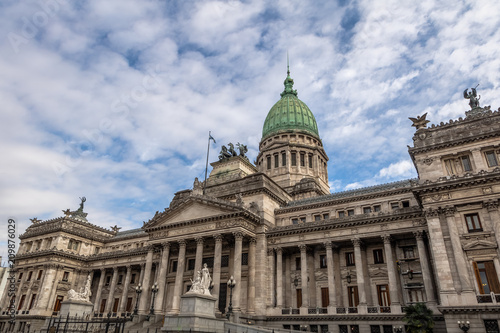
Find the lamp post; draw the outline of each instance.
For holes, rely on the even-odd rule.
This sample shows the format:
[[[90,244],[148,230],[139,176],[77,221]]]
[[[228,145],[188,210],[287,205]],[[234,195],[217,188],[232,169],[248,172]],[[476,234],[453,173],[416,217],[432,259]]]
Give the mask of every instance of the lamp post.
[[[136,285],[135,291],[137,296],[136,298],[136,302],[133,315],[137,315],[138,313],[138,303],[140,296],[141,292],[142,294],[142,288],[140,283],[137,287]]]
[[[236,284],[236,281],[235,281],[233,276],[231,276],[227,283],[228,288],[230,288],[230,300],[228,309],[227,318],[229,321],[230,316],[232,313],[232,291]]]
[[[158,291],[158,287],[156,282],[155,282],[151,289],[152,295],[152,301],[149,315],[148,316],[148,320],[150,316],[154,315],[154,307],[155,297]]]
[[[463,322],[465,321],[458,321],[458,325],[461,330],[465,332],[469,331],[470,327],[470,323],[469,321]]]
[[[396,333],[402,333],[403,331],[403,330],[402,326],[397,327],[397,326],[393,328],[393,331]]]

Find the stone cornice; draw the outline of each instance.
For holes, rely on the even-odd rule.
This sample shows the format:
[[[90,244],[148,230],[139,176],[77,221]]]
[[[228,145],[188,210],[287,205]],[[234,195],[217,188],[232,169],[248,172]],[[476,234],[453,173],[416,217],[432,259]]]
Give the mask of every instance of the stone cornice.
[[[300,224],[291,225],[276,227],[268,231],[266,236],[269,238],[297,234],[328,230],[342,228],[351,228],[356,226],[405,220],[412,219],[423,219],[423,213],[419,207],[415,207],[411,208],[401,209],[395,213],[380,213],[376,215],[357,215],[349,217],[331,219],[324,221],[311,222]]]
[[[314,198],[289,202],[288,205],[274,210],[276,215],[309,209],[315,209],[358,201],[390,196],[405,193],[411,193],[411,182],[416,180],[411,179],[402,181],[380,185],[348,191],[335,193]]]
[[[392,314],[387,314],[346,314],[328,315],[322,314],[316,315],[317,314],[306,315],[291,315],[271,316],[267,316],[266,321],[271,322],[277,321],[294,322],[307,322],[311,321],[315,322],[320,321],[364,321],[379,321],[383,320],[388,321],[401,321],[405,314]],[[434,321],[443,321],[445,317],[437,315],[433,316]]]
[[[38,251],[21,254],[16,256],[15,260],[28,259],[51,256],[63,257],[66,258],[84,262],[92,262],[98,260],[117,258],[124,257],[128,257],[136,255],[143,255],[148,253],[148,247],[142,247],[136,249],[126,250],[122,250],[110,252],[106,252],[95,255],[88,255],[90,256],[80,255],[76,254],[69,251],[54,249]]]
[[[481,313],[500,313],[500,305],[496,304],[492,304],[490,305],[478,305],[456,306],[439,306],[437,307],[440,312],[444,314],[451,313],[460,314]]]
[[[477,173],[467,173],[462,176],[455,175],[447,177],[439,177],[436,181],[426,180],[421,182],[417,181],[412,181],[412,191],[417,194],[421,194],[429,192],[435,192],[443,190],[449,190],[477,185],[481,185],[492,182],[498,182],[500,179],[500,167],[497,167],[490,172],[483,170]]]

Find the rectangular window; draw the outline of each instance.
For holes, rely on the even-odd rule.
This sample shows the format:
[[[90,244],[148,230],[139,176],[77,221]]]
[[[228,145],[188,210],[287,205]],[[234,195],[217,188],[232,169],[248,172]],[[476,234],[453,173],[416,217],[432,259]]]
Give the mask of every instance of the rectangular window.
[[[381,333],[380,326],[378,325],[370,325],[370,333]],[[392,330],[391,331],[392,333]]]
[[[268,170],[271,169],[271,157],[269,156],[267,156],[267,168]]]
[[[351,209],[347,211],[347,215],[350,216],[354,216],[354,211],[355,210]]]
[[[355,261],[354,254],[353,252],[346,252],[345,254],[346,262],[346,266],[353,266],[355,265]]]
[[[464,171],[465,172],[472,171],[472,167],[471,165],[470,158],[467,156],[462,156],[461,159],[462,164]]]
[[[327,213],[323,214],[323,218],[324,220],[328,220],[329,219],[329,215],[330,214]]]
[[[397,202],[392,202],[390,205],[392,210],[399,209],[399,203]]]
[[[325,255],[320,255],[320,268],[327,268],[327,256]]]
[[[68,282],[69,276],[69,272],[66,272],[66,270],[63,274],[62,281],[67,282]]]
[[[94,254],[97,254],[95,255],[99,254],[100,250],[100,247],[95,247],[94,252]]]
[[[383,306],[385,307],[390,306],[390,299],[388,285],[384,284],[385,285],[377,285],[377,292],[378,296],[379,306]]]
[[[195,269],[195,259],[188,259],[187,271],[190,271]]]
[[[381,206],[379,205],[375,205],[374,207],[373,205],[374,212],[380,212],[381,210]]]
[[[305,166],[305,154],[301,153],[300,156],[300,166],[303,167]]]
[[[282,166],[286,166],[286,153],[282,153]]]
[[[305,223],[306,222],[306,218],[304,217],[300,217],[300,221],[301,223]]]
[[[130,313],[132,310],[132,299],[133,301],[132,297],[128,297],[127,300],[126,307],[125,311]]]
[[[329,330],[328,325],[320,325],[320,329],[321,333],[325,333],[329,332]]]
[[[103,313],[105,310],[106,303],[106,299],[102,299],[100,309],[100,313]]]
[[[131,282],[129,283],[134,284],[135,284],[136,274],[135,273],[131,275]]]
[[[57,296],[54,306],[54,307],[53,311],[56,312],[60,311],[62,300],[63,302],[64,296]]]
[[[302,305],[302,290],[300,289],[296,289],[296,300],[297,308],[300,308]]]
[[[298,220],[299,221],[297,218],[293,218],[295,219],[292,219],[292,224],[298,224]]]
[[[308,155],[308,164],[309,168],[312,168],[312,155]]]
[[[380,264],[384,263],[383,254],[383,253],[382,249],[376,249],[374,250],[373,251],[374,263],[376,264]]]
[[[206,257],[208,258],[203,258],[203,264],[205,264],[206,263],[208,268],[213,268],[214,262],[214,257]]]
[[[277,155],[274,155],[274,167],[277,168],[279,167],[279,155],[275,154]]]
[[[348,286],[348,293],[349,307],[357,307],[359,303],[358,289],[357,286]]]
[[[33,294],[31,298],[30,304],[29,305],[28,310],[31,310],[33,307],[34,306],[37,294]]]
[[[23,272],[20,272],[18,277],[18,281],[21,281],[23,276]]]
[[[107,276],[106,279],[105,286],[109,286],[110,285],[111,277],[112,276]]]
[[[493,291],[496,295],[500,293],[500,285],[493,261],[484,261],[482,262],[473,262],[473,265],[479,290],[481,294],[489,294]]]
[[[229,265],[229,255],[222,255],[221,260],[221,267],[228,267]]]
[[[479,232],[483,231],[479,217],[480,216],[476,213],[472,213],[474,214],[466,214],[465,216],[467,227],[469,232]]]
[[[498,326],[498,321],[495,319],[485,319],[484,322],[486,333],[499,333],[500,331],[499,324]]]
[[[173,260],[171,266],[170,272],[177,272],[177,266],[178,264],[177,260]]]
[[[301,270],[301,257],[296,257],[295,260],[295,264],[296,270]]]
[[[402,201],[402,206],[403,208],[407,208],[410,207],[410,203],[407,199],[406,201]]]
[[[405,259],[414,258],[415,258],[414,252],[414,248],[410,246],[406,247],[403,247],[403,254]]]
[[[383,325],[383,333],[391,333],[393,332],[393,328],[392,325]]]
[[[112,312],[116,313],[118,309],[119,299],[120,298],[115,298],[114,301],[113,305]]]
[[[248,253],[242,253],[241,263],[243,266],[248,265]]]
[[[338,213],[338,217],[341,218],[345,217],[345,212],[343,211],[339,211]]]
[[[118,280],[117,284],[120,285],[122,284],[123,280],[123,274],[122,274],[118,276]]]
[[[456,170],[455,166],[454,161],[453,159],[445,159],[444,162],[445,168],[448,176],[454,175],[457,173]]]
[[[371,207],[363,207],[363,212],[364,214],[368,214],[371,213],[372,209],[371,211]]]
[[[17,310],[21,310],[23,305],[24,305],[25,297],[26,299],[26,294],[24,294],[23,296],[22,294],[20,301],[19,301]]]
[[[485,154],[488,166],[491,167],[498,166],[498,161],[496,157],[496,155],[494,151],[487,151],[489,152],[485,152]]]
[[[297,153],[293,152],[291,154],[291,166],[296,166],[297,162],[296,164],[296,154]]]
[[[31,270],[28,274],[27,280],[25,281],[31,281],[32,276],[33,272]]]
[[[39,270],[38,273],[37,280],[40,280],[42,276],[43,272],[43,270]]]
[[[321,216],[319,215],[315,215],[314,218],[315,221],[320,221],[321,220]]]

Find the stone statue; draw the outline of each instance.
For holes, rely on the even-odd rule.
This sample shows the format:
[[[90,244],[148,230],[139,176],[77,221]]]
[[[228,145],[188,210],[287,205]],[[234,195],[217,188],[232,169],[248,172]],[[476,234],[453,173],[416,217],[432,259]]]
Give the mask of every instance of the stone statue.
[[[206,295],[211,295],[210,292],[210,287],[212,279],[211,278],[209,270],[207,267],[207,264],[205,263],[203,268],[201,272],[202,273],[201,284],[203,288],[205,296]]]
[[[219,155],[219,161],[221,161],[228,158],[232,157],[232,155],[227,149],[224,145],[222,145],[220,154]]]
[[[197,271],[195,280],[194,281],[191,279],[192,284],[188,293],[192,293],[211,296],[210,289],[211,282],[212,280],[206,263],[205,263],[203,268],[201,271]]]
[[[468,89],[465,89],[464,92],[464,97],[465,99],[469,99],[469,104],[472,110],[473,109],[479,107],[479,100],[481,96],[479,95],[478,97],[476,90],[477,87],[479,84],[476,87],[476,88],[471,88],[471,92],[468,92]]]
[[[83,287],[82,287],[80,292],[76,292],[76,291],[72,289],[68,291],[68,300],[74,300],[81,301],[90,302],[91,290],[91,278],[89,273],[85,286]]]
[[[234,148],[234,145],[231,143],[228,144],[229,148],[229,152],[231,155],[232,156],[237,156],[237,154]]]
[[[113,232],[118,233],[118,231],[122,228],[120,227],[119,227],[116,225],[109,228],[113,231]]]
[[[36,217],[29,220],[34,224],[36,224],[42,221],[43,220],[40,220]]]
[[[427,120],[426,119],[427,112],[421,116],[417,116],[417,118],[408,117],[413,122],[412,126],[417,128],[415,129],[418,130],[422,128],[426,128],[428,123],[431,121]]]
[[[84,203],[86,200],[85,196],[80,198],[81,201],[79,209],[75,211],[70,211],[69,214],[71,214],[71,217],[76,218],[83,219],[81,220],[87,221],[86,217],[88,214],[83,211],[84,205]],[[66,214],[68,213],[66,211],[62,211]]]
[[[248,149],[246,145],[240,144],[238,141],[237,146],[238,150],[239,148],[239,152],[240,154],[238,155],[248,160],[247,156],[245,155],[248,151]]]

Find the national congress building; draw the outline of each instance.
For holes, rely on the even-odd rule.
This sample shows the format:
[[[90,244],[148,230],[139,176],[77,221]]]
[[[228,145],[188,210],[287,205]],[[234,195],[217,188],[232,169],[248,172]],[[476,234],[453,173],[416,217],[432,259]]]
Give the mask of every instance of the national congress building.
[[[328,187],[327,155],[323,147],[314,115],[293,89],[293,81],[288,74],[280,100],[270,110],[264,123],[258,156],[253,164],[232,149],[215,162],[206,184],[195,179],[193,187],[176,193],[168,208],[158,212],[140,228],[123,231],[103,228],[84,212],[83,200],[79,209],[46,221],[35,220],[20,237],[21,241],[16,258],[16,324],[8,324],[7,308],[11,300],[5,295],[1,304],[0,331],[22,330],[29,321],[32,330],[41,326],[45,318],[57,314],[70,289],[80,290],[90,274],[94,316],[129,316],[137,305],[141,321],[154,308],[154,320],[160,322],[165,316],[179,314],[180,298],[188,289],[195,273],[206,263],[213,278],[212,295],[216,297],[217,312],[222,317],[228,308],[230,291],[226,283],[232,275],[237,283],[232,291],[233,321],[277,329],[323,332],[392,332],[394,327],[403,326],[403,308],[421,301],[434,311],[435,332],[461,332],[456,321],[469,321],[473,332],[498,332],[500,313],[499,255],[500,229],[499,201],[500,195],[500,112],[474,104],[460,119],[427,127],[425,116],[413,120],[417,129],[408,150],[418,174],[418,178],[331,194]],[[156,283],[159,291],[153,295],[150,288]],[[139,284],[143,293],[135,293]]]

